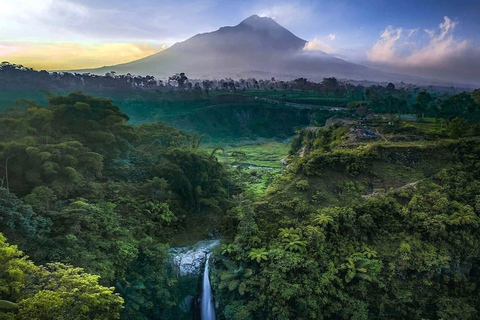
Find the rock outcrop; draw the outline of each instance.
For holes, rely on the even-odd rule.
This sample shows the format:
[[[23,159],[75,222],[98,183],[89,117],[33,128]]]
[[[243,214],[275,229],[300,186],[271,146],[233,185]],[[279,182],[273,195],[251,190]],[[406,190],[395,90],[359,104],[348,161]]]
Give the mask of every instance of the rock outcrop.
[[[207,255],[208,253],[212,252],[213,248],[219,244],[220,240],[207,240],[201,241],[192,246],[175,248],[171,248],[169,251],[172,257],[171,260],[174,270],[179,277],[188,276],[200,276],[203,267],[206,261]]]

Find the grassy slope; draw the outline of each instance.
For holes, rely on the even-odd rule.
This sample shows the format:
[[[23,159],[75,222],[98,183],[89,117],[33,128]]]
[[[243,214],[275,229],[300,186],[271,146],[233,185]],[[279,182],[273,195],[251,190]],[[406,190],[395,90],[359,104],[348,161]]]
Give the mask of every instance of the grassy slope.
[[[218,151],[216,154],[220,162],[228,164],[235,165],[235,161],[234,152],[241,152],[245,153],[245,159],[240,163],[245,166],[259,167],[274,168],[279,169],[284,168],[284,165],[279,161],[288,155],[289,146],[288,143],[259,139],[261,140],[241,141],[232,144],[224,143],[215,144],[211,143],[203,147],[206,151],[211,153],[216,147],[221,147],[224,151]]]
[[[441,170],[453,166],[457,160],[451,154],[457,142],[453,140],[443,140],[439,141],[385,142],[362,143],[356,150],[369,149],[368,153],[374,157],[366,160],[366,169],[358,174],[345,173],[345,168],[328,165],[323,165],[320,174],[308,175],[302,167],[304,163],[316,157],[314,153],[306,155],[303,159],[298,159],[276,185],[268,189],[268,201],[273,203],[297,198],[301,198],[313,205],[321,207],[332,206],[349,206],[354,202],[361,201],[367,196],[392,189],[396,190],[410,184],[414,184],[431,178]],[[351,152],[340,149],[322,154],[327,158],[332,157],[337,153]],[[303,180],[308,182],[308,187],[302,187]]]

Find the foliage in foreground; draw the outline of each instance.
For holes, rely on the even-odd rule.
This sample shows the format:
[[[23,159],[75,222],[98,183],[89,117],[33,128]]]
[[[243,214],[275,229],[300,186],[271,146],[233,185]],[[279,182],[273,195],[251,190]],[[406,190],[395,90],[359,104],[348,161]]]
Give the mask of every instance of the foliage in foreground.
[[[98,284],[99,277],[85,273],[82,268],[76,268],[59,263],[54,263],[43,266],[36,266],[14,246],[8,244],[4,236],[0,233],[0,291],[0,318],[9,320],[22,319],[40,320],[46,319],[59,320],[92,319],[104,320],[119,319],[123,301],[119,295],[113,293],[114,287],[104,287]]]

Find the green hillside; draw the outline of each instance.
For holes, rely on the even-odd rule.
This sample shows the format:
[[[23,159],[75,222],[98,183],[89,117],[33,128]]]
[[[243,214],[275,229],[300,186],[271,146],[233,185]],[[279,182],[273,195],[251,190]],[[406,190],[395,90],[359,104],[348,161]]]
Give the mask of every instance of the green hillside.
[[[227,239],[217,255],[215,282],[220,309],[226,319],[478,319],[479,298],[478,279],[479,272],[480,156],[479,139],[475,137],[453,139],[448,137],[434,139],[426,132],[417,135],[415,142],[391,141],[402,138],[402,134],[388,134],[388,124],[385,131],[377,127],[375,138],[358,135],[353,126],[332,126],[324,129],[303,131],[292,144],[292,153],[287,171],[268,188],[265,195],[253,203],[245,199],[237,199],[236,211],[240,220],[236,235]]]

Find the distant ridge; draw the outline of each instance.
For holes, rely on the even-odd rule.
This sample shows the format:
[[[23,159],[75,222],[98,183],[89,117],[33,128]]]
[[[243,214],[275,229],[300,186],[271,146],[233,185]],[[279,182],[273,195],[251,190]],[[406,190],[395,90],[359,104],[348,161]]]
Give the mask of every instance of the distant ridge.
[[[152,75],[157,77],[164,78],[180,72],[185,72],[189,78],[221,78],[276,77],[280,79],[291,79],[301,77],[307,77],[312,80],[320,80],[324,77],[334,77],[357,80],[388,81],[418,81],[418,78],[387,73],[356,64],[331,56],[322,51],[308,52],[303,50],[307,41],[298,37],[271,18],[252,15],[237,25],[224,27],[212,32],[198,34],[182,42],[177,43],[165,50],[145,58],[128,63],[81,71],[97,74],[103,74],[112,71],[122,74],[128,73],[142,75]]]

